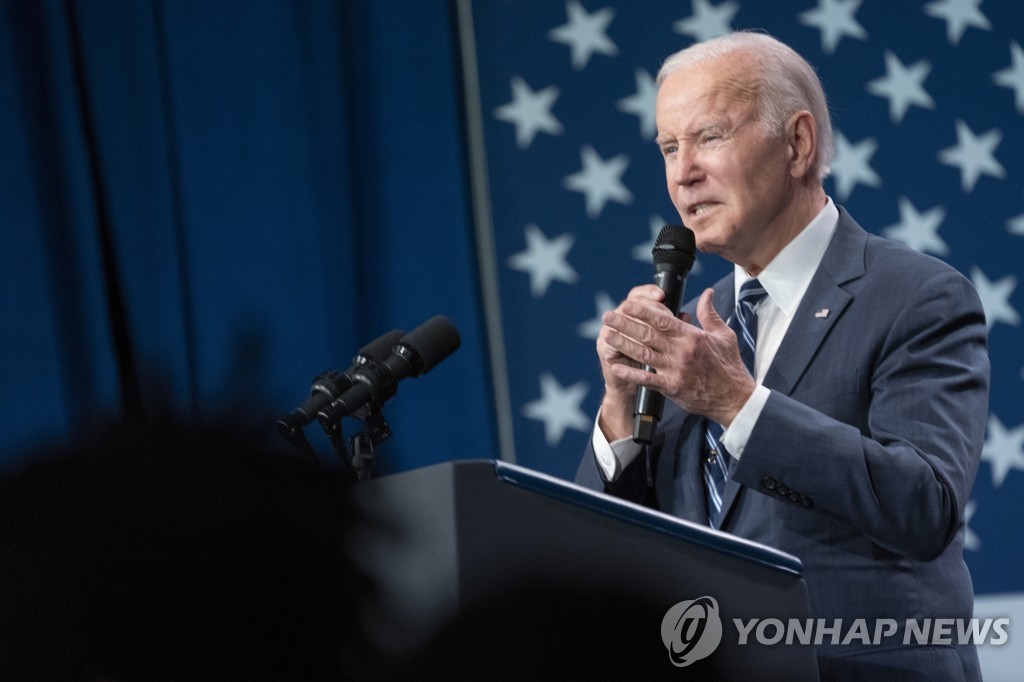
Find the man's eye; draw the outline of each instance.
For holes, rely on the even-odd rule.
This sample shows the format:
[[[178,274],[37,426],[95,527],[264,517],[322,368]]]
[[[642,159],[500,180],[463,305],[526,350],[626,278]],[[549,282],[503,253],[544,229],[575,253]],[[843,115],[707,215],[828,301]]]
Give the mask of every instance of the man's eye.
[[[662,147],[662,152],[665,157],[677,151],[677,145],[666,145]]]

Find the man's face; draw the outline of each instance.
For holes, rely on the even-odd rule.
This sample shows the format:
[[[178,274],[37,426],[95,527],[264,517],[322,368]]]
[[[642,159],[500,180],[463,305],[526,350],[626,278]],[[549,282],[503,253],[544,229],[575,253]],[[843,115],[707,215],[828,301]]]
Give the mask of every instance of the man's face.
[[[762,130],[752,101],[741,94],[742,83],[749,80],[749,59],[741,56],[732,60],[720,59],[674,73],[664,80],[658,92],[656,111],[659,146],[664,157],[668,192],[684,224],[695,233],[698,248],[703,252],[716,253],[742,266],[763,267],[758,254],[765,251],[764,245],[775,241],[788,230],[786,210],[792,199],[796,181],[790,174],[790,151],[785,135],[767,136]]]

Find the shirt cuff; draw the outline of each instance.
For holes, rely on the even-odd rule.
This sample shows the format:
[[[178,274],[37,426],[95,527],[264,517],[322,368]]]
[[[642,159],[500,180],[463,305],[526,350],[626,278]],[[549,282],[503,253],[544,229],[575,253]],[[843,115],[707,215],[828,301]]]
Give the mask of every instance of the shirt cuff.
[[[607,482],[614,482],[625,468],[632,463],[640,452],[642,447],[629,436],[609,442],[599,427],[600,412],[599,410],[595,424],[592,439],[592,445],[599,469]]]
[[[771,391],[759,383],[749,398],[737,414],[728,428],[724,431],[721,441],[732,457],[738,460],[742,455],[758,419],[770,395]]]

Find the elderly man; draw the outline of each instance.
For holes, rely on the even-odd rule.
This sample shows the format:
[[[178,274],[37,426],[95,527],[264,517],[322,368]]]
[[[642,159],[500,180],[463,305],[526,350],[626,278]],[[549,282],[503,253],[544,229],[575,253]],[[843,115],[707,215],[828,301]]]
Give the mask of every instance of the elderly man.
[[[579,483],[791,553],[803,560],[813,617],[844,622],[938,618],[970,619],[973,600],[972,582],[963,560],[964,514],[979,460],[986,419],[989,371],[984,313],[974,289],[962,275],[944,263],[868,233],[826,195],[822,185],[833,151],[833,137],[824,94],[812,67],[789,47],[761,33],[737,33],[693,46],[668,58],[658,76],[657,129],[670,197],[702,252],[717,254],[735,264],[734,271],[675,315],[661,303],[665,294],[653,285],[638,286],[605,320],[597,344],[606,389],[592,440],[576,477]],[[817,647],[823,679],[976,679],[980,676],[974,646],[953,642],[928,646],[897,638],[878,646],[859,641]],[[652,445],[632,442],[634,397],[639,384],[666,395],[667,407]]]

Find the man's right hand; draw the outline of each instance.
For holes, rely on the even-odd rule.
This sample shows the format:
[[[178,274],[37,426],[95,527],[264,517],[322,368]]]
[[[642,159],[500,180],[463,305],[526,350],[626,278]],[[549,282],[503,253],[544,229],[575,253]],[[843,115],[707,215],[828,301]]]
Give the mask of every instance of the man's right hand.
[[[640,367],[641,363],[623,354],[618,350],[609,345],[607,341],[609,334],[614,333],[606,324],[601,327],[596,346],[605,385],[605,393],[600,410],[598,425],[609,442],[632,435],[634,422],[633,415],[636,390],[636,385],[616,377],[610,369],[613,365],[624,364],[633,367]],[[662,302],[665,295],[663,290],[653,284],[634,287],[629,293],[626,300],[645,299]],[[613,312],[622,316],[622,303]]]

